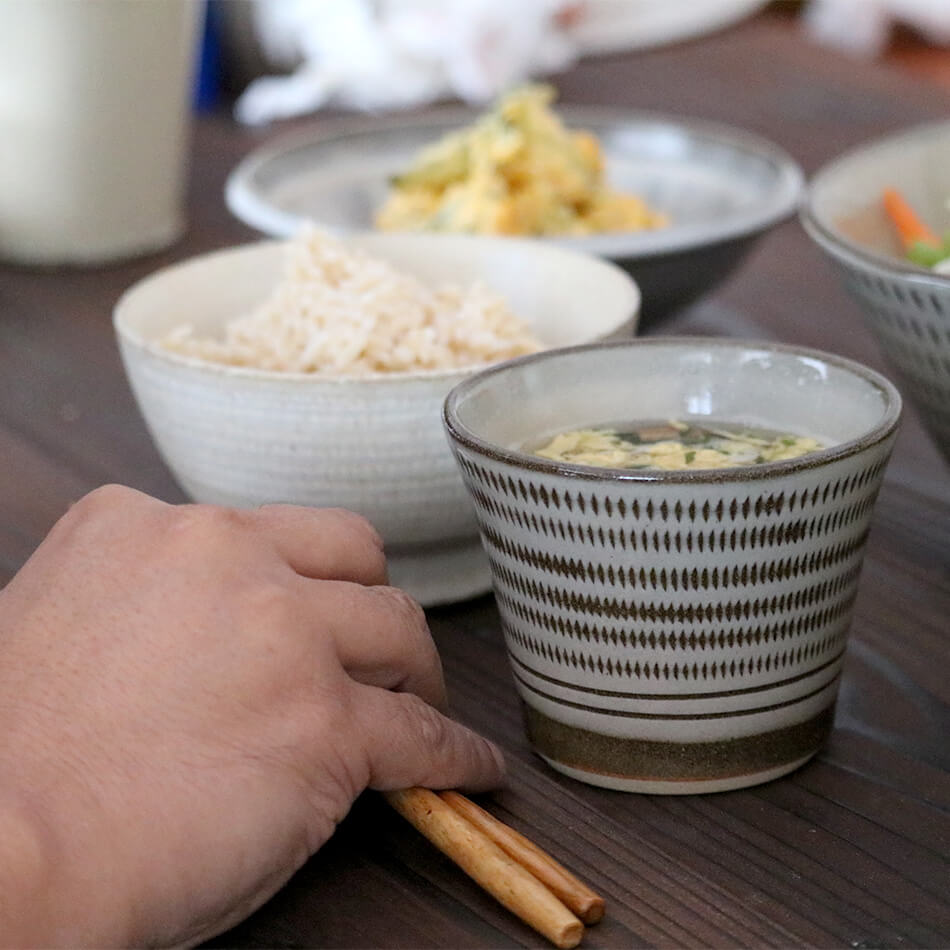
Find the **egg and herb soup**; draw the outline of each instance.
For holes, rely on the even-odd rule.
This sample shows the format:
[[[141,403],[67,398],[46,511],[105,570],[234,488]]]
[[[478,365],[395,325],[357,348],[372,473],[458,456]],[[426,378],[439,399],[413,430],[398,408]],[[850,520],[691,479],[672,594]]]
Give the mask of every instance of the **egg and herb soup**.
[[[635,423],[564,431],[539,446],[535,444],[524,449],[537,456],[555,461],[592,466],[638,470],[701,470],[748,466],[796,458],[825,447],[814,438],[728,423],[690,423],[671,421],[656,423]]]
[[[588,235],[603,232],[654,229],[668,225],[666,216],[650,207],[640,196],[616,191],[607,184],[601,145],[592,133],[568,129],[550,107],[555,91],[546,85],[530,85],[512,90],[474,124],[450,134],[422,150],[408,168],[392,179],[389,195],[377,214],[376,225],[379,229],[521,235]]]

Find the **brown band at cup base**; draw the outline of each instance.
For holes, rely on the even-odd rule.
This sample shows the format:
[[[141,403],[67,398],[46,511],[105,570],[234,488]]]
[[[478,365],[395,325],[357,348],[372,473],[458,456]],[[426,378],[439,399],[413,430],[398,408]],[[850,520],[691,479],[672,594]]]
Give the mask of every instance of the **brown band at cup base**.
[[[820,748],[830,732],[834,717],[834,703],[806,721],[772,731],[729,740],[689,743],[628,739],[607,736],[559,722],[522,703],[527,735],[535,750],[543,757],[576,770],[622,779],[675,782],[705,782],[761,773],[807,758]]]

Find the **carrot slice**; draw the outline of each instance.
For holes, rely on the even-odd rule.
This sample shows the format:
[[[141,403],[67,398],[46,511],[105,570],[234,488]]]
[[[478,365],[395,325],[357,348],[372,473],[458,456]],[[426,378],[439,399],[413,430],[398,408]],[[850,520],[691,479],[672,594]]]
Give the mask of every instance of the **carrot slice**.
[[[882,197],[885,210],[893,225],[905,250],[909,250],[913,245],[920,242],[937,247],[941,244],[938,237],[919,217],[903,196],[895,188],[888,188],[883,191]]]

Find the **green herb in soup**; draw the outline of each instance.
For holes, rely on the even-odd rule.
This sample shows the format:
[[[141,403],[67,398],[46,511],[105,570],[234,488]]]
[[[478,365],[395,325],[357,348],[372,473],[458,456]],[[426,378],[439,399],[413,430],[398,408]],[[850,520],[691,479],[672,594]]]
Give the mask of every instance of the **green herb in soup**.
[[[813,438],[725,423],[698,425],[672,421],[667,423],[640,423],[606,427],[577,429],[560,433],[541,446],[529,449],[534,455],[557,461],[598,467],[664,470],[701,470],[746,466],[795,458],[823,448],[822,444]]]

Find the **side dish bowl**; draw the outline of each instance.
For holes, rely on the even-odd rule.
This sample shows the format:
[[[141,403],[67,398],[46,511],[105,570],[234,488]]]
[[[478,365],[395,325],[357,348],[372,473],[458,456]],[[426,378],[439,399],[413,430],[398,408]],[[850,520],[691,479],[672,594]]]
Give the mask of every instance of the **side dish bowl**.
[[[464,380],[448,395],[443,417],[462,476],[475,505],[529,740],[553,768],[586,782],[620,790],[670,794],[719,791],[764,782],[800,766],[819,749],[832,725],[837,690],[872,510],[899,423],[901,396],[887,379],[851,361],[804,348],[719,339],[651,338],[553,351],[515,360]],[[542,459],[521,448],[558,431],[597,425],[667,419],[720,424],[729,422],[815,437],[826,447],[799,458],[731,469],[672,471],[597,468]]]
[[[260,370],[213,363],[172,352],[157,342],[181,324],[191,323],[199,334],[219,333],[227,322],[252,310],[268,296],[282,274],[285,244],[267,241],[203,255],[163,269],[130,288],[115,306],[114,324],[122,357],[135,397],[159,451],[187,495],[196,501],[246,507],[272,502],[352,508],[370,518],[386,541],[392,582],[410,591],[426,606],[482,594],[491,586],[470,503],[455,467],[440,424],[440,408],[448,391],[475,369],[338,377]],[[639,304],[638,289],[626,274],[604,261],[542,244],[460,236],[352,235],[349,242],[430,284],[483,282],[499,293],[547,346],[561,346],[634,332]]]
[[[779,147],[750,133],[714,123],[604,108],[563,106],[556,110],[569,127],[589,129],[602,142],[610,184],[643,197],[651,207],[668,214],[673,224],[661,230],[540,239],[548,243],[601,256],[620,265],[632,275],[643,293],[643,323],[653,322],[707,292],[736,268],[758,237],[795,212],[803,181],[799,166]],[[407,168],[420,148],[472,122],[478,113],[470,109],[436,109],[410,119],[404,116],[340,120],[274,140],[249,154],[230,174],[226,187],[227,206],[240,220],[272,237],[294,235],[305,221],[313,221],[338,233],[372,228],[375,213],[386,197],[389,177]]]
[[[898,189],[938,234],[950,230],[950,121],[923,126],[865,145],[833,161],[817,173],[807,187],[800,213],[805,230],[839,270],[845,287],[860,306],[883,351],[945,457],[950,461],[950,276],[921,268],[906,259],[882,208],[882,194],[887,187]]]

